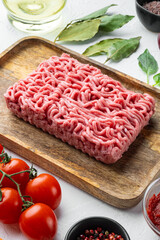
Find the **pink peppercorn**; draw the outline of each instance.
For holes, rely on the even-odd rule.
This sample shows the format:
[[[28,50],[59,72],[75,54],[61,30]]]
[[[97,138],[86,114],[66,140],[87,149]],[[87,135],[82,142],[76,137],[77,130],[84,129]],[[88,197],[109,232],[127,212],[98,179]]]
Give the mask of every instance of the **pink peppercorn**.
[[[118,235],[114,233],[115,232],[110,233],[106,230],[104,230],[100,227],[95,228],[97,229],[86,229],[84,232],[84,234],[82,234],[76,239],[79,240],[124,240],[121,235]]]
[[[85,239],[85,235],[81,234],[83,235],[80,235],[81,240],[82,239]]]
[[[121,235],[118,235],[117,238],[117,240],[122,238]]]
[[[101,227],[97,227],[97,231],[100,233],[102,230],[102,228]]]
[[[90,231],[88,229],[86,230],[85,231],[85,235],[90,235]]]
[[[111,234],[109,234],[108,238],[109,236],[109,240],[113,240],[114,238],[115,237]]]
[[[104,235],[103,233],[102,233],[101,234],[100,232],[99,237],[101,240]]]
[[[89,232],[91,233],[89,234],[94,234],[94,230],[91,229]]]

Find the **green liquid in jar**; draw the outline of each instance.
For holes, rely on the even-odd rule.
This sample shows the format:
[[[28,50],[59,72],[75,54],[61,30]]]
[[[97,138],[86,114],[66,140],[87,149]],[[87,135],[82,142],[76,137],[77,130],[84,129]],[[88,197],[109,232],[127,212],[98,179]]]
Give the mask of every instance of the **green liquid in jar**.
[[[12,14],[21,19],[24,19],[30,21],[40,21],[52,17],[58,13],[62,10],[65,4],[66,0],[3,0],[4,3],[7,8],[10,12]]]

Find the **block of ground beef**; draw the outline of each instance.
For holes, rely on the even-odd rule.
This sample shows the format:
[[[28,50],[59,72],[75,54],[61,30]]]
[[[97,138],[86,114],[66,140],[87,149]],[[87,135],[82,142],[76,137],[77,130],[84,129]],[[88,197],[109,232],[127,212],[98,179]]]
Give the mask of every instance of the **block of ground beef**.
[[[114,80],[106,75],[102,74],[100,70],[88,64],[83,64],[66,54],[62,54],[62,57],[54,56],[40,64],[35,71],[30,74],[24,79],[20,80],[8,89],[4,96],[8,107],[15,115],[53,135],[65,142],[76,147],[86,153],[107,164],[116,162],[128,148],[130,144],[134,141],[141,130],[148,122],[154,112],[155,103],[153,98],[147,94],[136,93],[126,89],[122,86],[120,82]]]

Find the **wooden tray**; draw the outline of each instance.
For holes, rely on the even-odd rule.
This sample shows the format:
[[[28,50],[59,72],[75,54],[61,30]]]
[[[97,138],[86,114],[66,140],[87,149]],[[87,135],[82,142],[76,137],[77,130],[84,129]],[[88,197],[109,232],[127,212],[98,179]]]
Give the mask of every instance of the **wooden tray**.
[[[160,91],[150,86],[124,74],[63,47],[41,38],[33,37],[20,40],[0,55],[0,142],[7,148],[38,165],[58,176],[70,183],[96,197],[107,203],[120,208],[125,208],[132,207],[140,201],[147,186],[153,179],[157,177],[160,171]],[[132,90],[140,92],[146,92],[152,95],[156,101],[156,112],[152,118],[149,125],[145,127],[134,143],[130,147],[129,149],[119,161],[113,165],[106,165],[92,158],[71,146],[33,126],[14,116],[11,113],[7,108],[3,95],[9,86],[18,80],[27,76],[30,72],[36,68],[39,63],[53,55],[60,55],[64,52],[68,53],[73,57],[84,63],[89,63],[101,69],[104,74],[107,74],[113,78],[120,81],[126,87]]]

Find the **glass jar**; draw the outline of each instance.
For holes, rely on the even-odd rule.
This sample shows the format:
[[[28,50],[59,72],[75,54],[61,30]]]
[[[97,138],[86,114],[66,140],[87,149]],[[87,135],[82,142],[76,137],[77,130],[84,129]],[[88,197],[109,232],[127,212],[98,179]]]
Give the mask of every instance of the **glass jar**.
[[[59,24],[61,20],[61,14],[66,2],[66,0],[3,0],[4,5],[8,11],[8,17],[10,22],[17,28],[23,31],[32,32],[46,32],[51,30],[57,27]]]

